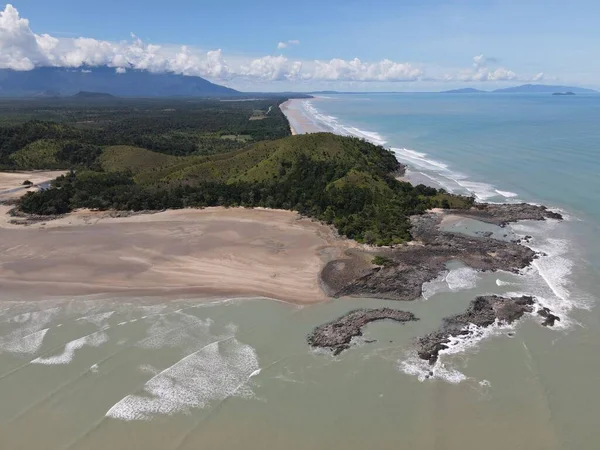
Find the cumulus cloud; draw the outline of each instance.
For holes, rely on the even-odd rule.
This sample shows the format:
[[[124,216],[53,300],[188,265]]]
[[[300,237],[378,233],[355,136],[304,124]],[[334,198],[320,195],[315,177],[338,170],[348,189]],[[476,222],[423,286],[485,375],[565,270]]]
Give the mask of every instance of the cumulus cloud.
[[[462,70],[454,75],[448,74],[443,77],[444,81],[484,82],[489,81],[495,82],[510,81],[539,81],[544,78],[543,72],[533,76],[527,76],[519,75],[513,71],[502,67],[490,67],[499,61],[495,58],[487,57],[481,54],[474,57],[472,68]]]
[[[281,41],[279,42],[277,46],[277,48],[281,50],[286,48],[290,46],[291,45],[299,45],[301,41],[293,39],[295,40]]]
[[[341,59],[333,59],[327,62],[321,61],[314,61],[315,67],[310,77],[314,79],[336,81],[412,81],[416,80],[424,74],[423,70],[407,63],[397,63],[387,59],[374,63],[366,63],[357,58],[349,61]]]
[[[300,78],[300,74],[302,67],[302,63],[298,61],[290,61],[286,58],[282,56],[266,56],[261,58],[255,59],[248,64],[241,66],[240,74],[247,77],[264,79],[273,81],[290,80],[294,80]]]
[[[473,58],[473,64],[476,69],[482,68],[487,66],[490,63],[495,63],[499,61],[495,58],[491,57],[487,57],[482,54],[481,54],[474,57]]]
[[[29,27],[29,21],[20,17],[18,11],[10,4],[6,6],[4,11],[0,12],[0,68],[8,68],[16,70],[32,70],[36,65],[45,63],[45,49],[51,48],[54,44],[52,40],[47,36],[39,36],[34,34]]]

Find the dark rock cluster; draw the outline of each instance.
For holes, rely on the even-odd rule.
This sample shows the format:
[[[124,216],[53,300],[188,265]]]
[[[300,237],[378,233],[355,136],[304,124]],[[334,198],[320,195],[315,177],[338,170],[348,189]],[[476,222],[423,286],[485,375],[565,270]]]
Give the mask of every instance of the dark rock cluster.
[[[450,211],[465,217],[473,218],[481,221],[498,225],[504,226],[512,222],[523,220],[538,220],[553,219],[562,220],[562,215],[556,212],[550,210],[544,206],[524,203],[516,204],[496,204],[478,203],[468,210],[458,210]]]
[[[373,297],[396,300],[413,300],[421,296],[423,283],[433,280],[446,269],[446,262],[457,260],[474,269],[484,271],[502,270],[512,272],[516,272],[530,265],[537,255],[534,251],[522,245],[489,237],[469,236],[463,234],[439,231],[439,223],[442,217],[438,214],[425,214],[411,218],[414,243],[396,248],[378,251],[378,254],[391,262],[382,267],[362,266],[360,270],[350,270],[358,265],[350,259],[330,261],[321,273],[321,279],[329,294],[335,296]]]
[[[472,301],[468,309],[464,313],[443,319],[442,325],[438,330],[418,339],[417,344],[417,352],[419,357],[433,364],[437,361],[439,352],[447,348],[452,337],[467,336],[471,333],[467,327],[472,324],[483,329],[495,324],[496,320],[504,324],[510,324],[519,319],[526,313],[531,313],[534,309],[535,301],[533,297],[527,296],[515,298],[506,298],[493,295],[478,297]]]
[[[412,313],[388,308],[381,308],[379,309],[360,309],[354,310],[337,319],[317,327],[314,330],[307,338],[309,345],[315,348],[323,348],[330,349],[336,355],[349,348],[352,338],[362,335],[362,328],[369,323],[387,319],[402,323],[419,320]]]

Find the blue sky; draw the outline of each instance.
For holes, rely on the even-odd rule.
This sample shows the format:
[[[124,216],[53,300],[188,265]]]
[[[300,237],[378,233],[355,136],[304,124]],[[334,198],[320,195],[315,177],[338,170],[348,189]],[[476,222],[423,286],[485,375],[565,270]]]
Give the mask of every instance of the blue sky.
[[[13,0],[10,15],[1,1],[4,18],[0,20],[0,66],[25,70],[40,65],[108,64],[123,71],[129,69],[167,70],[205,77],[220,83],[249,90],[321,89],[376,90],[436,90],[468,86],[488,88],[532,82],[600,87],[600,2],[588,0],[559,1],[523,0],[448,0],[395,1],[389,0],[300,0],[295,2],[267,0],[243,1],[140,0],[134,1]]]

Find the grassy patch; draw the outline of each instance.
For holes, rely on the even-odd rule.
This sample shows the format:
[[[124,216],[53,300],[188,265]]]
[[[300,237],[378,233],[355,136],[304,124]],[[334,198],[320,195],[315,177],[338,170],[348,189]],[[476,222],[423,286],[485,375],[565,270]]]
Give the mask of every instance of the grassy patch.
[[[378,255],[373,258],[372,263],[374,265],[386,267],[389,266],[393,264],[393,260],[392,260],[388,258]]]
[[[10,155],[10,159],[17,168],[44,169],[63,168],[62,167],[56,156],[62,147],[62,145],[59,141],[47,139],[41,139],[27,145],[20,150]]]
[[[180,158],[162,153],[153,152],[142,148],[127,146],[112,146],[106,148],[100,157],[100,162],[101,166],[105,171],[116,172],[130,171],[134,174],[138,174],[147,171],[173,165],[180,162]]]

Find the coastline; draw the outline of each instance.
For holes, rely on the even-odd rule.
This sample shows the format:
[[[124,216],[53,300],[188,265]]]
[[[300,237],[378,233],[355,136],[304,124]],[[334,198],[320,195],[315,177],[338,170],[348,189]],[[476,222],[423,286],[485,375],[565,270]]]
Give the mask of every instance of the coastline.
[[[540,205],[515,202],[516,193],[494,190],[498,195],[511,201],[499,203],[488,202],[488,192],[481,194],[471,191],[478,203],[470,210],[432,211],[422,216],[413,216],[413,242],[400,248],[372,250],[371,255],[381,256],[387,263],[380,267],[353,266],[352,259],[357,259],[357,252],[348,252],[344,260],[330,262],[323,271],[322,279],[333,297],[345,296],[397,300],[414,300],[423,295],[423,287],[448,271],[446,264],[456,260],[477,272],[502,272],[520,275],[528,268],[539,271],[538,259],[548,257],[531,245],[532,236],[515,233],[509,239],[507,232],[501,231],[505,226],[522,221],[562,220],[562,215]],[[525,311],[529,316],[546,314],[554,318],[548,326],[552,326],[562,318],[564,327],[569,307],[562,308],[543,297],[538,297],[532,292],[530,296],[530,307]],[[381,145],[387,144],[380,135],[339,123],[335,117],[323,116],[334,133],[353,135]],[[423,184],[438,188],[447,188],[444,182],[436,180],[425,172],[419,172],[420,163],[397,179],[414,184]],[[425,154],[405,149],[391,148],[401,164],[426,161]],[[453,223],[464,219],[472,220],[475,228],[473,236],[449,230]],[[293,123],[303,114],[295,108],[286,108],[288,120]],[[428,360],[433,371],[438,371],[437,357],[430,359],[426,352],[421,352],[419,359]],[[445,338],[441,333],[435,343],[437,351],[447,348]],[[467,185],[481,187],[483,183],[468,182],[463,179],[455,182],[462,188]],[[501,300],[512,309],[513,300],[510,296]],[[309,132],[320,131],[317,124],[313,122]],[[491,320],[482,325],[482,329],[494,327]],[[490,233],[485,224],[491,224],[498,229]],[[464,336],[465,340],[478,341],[478,336]],[[448,166],[439,163],[435,166],[449,171]],[[427,378],[434,373],[426,369]],[[539,276],[548,284],[541,271]],[[484,190],[496,188],[485,185]],[[510,325],[515,319],[505,321]],[[552,312],[560,312],[560,318]],[[319,118],[323,113],[315,113]]]

